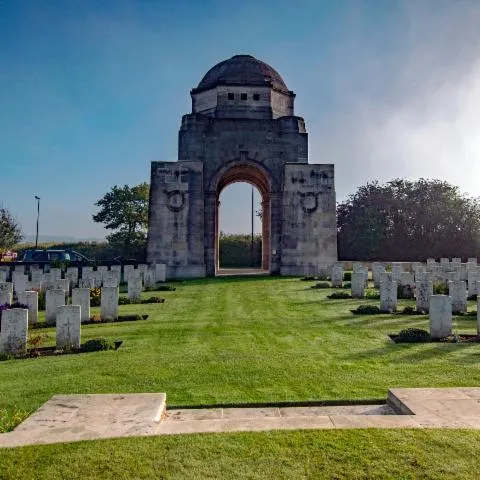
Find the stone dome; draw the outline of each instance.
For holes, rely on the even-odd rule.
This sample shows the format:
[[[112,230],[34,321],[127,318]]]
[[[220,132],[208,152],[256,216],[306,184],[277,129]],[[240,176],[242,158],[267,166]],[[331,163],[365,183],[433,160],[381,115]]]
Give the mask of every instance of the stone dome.
[[[198,92],[214,88],[219,85],[271,86],[275,90],[287,93],[288,89],[285,83],[279,73],[269,65],[257,59],[250,55],[235,55],[229,59],[221,62],[214,66],[208,71],[200,82],[195,90]]]

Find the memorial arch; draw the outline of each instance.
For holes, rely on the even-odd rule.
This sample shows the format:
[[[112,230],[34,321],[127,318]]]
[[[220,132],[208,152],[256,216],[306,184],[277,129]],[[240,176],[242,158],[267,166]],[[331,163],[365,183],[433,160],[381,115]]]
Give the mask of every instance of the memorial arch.
[[[308,164],[308,139],[303,118],[294,115],[294,93],[287,88],[282,78],[272,67],[248,55],[237,55],[211,68],[196,88],[192,89],[192,113],[183,116],[179,134],[178,160],[174,162],[152,162],[147,251],[147,262],[167,264],[167,278],[180,278],[214,276],[218,268],[218,202],[221,191],[232,183],[242,181],[255,185],[261,194],[264,214],[262,230],[263,240],[262,267],[273,274],[292,275],[314,274],[337,260],[334,173],[333,164]]]

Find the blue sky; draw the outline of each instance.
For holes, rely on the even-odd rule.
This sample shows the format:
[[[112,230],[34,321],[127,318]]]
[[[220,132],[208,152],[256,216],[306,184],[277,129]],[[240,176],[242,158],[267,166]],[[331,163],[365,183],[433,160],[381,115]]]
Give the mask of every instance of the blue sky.
[[[213,65],[238,53],[251,54],[272,65],[283,77],[289,88],[296,92],[296,114],[305,118],[309,134],[310,163],[335,163],[337,199],[341,200],[371,179],[386,181],[396,177],[415,179],[420,177],[445,179],[471,196],[480,196],[480,3],[476,0],[417,0],[243,1],[80,1],[4,0],[0,2],[0,202],[16,216],[26,234],[34,234],[36,213],[35,194],[41,197],[40,233],[79,237],[103,237],[104,229],[91,221],[95,201],[116,184],[134,184],[149,180],[150,160],[175,160],[181,115],[191,111],[190,91]],[[249,187],[234,184],[222,194],[221,230],[234,232],[249,231]]]

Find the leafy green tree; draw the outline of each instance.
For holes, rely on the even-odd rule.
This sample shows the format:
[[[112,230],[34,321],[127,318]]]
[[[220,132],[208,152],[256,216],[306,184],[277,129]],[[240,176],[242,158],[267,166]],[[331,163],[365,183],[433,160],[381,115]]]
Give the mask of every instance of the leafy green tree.
[[[148,226],[148,216],[149,184],[145,182],[132,187],[125,185],[123,187],[113,186],[113,188],[94,204],[100,208],[98,213],[93,216],[93,220],[98,223],[104,223],[106,228],[114,231],[106,237],[109,243],[119,248],[124,257],[143,259],[145,252],[146,237]]]
[[[480,255],[480,204],[478,199],[467,198],[459,192],[458,188],[443,181],[421,179],[414,182],[401,179],[396,179],[382,185],[375,181],[359,188],[356,193],[337,206],[337,217],[339,257],[343,259],[374,260],[424,260],[429,257],[467,257]]]
[[[21,229],[14,217],[10,213],[6,208],[0,207],[0,252],[8,250],[14,246],[14,245],[22,240],[23,236]]]

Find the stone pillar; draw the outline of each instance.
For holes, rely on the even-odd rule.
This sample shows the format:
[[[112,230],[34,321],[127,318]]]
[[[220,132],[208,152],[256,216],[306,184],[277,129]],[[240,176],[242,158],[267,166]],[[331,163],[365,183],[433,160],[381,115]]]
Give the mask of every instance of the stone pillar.
[[[90,321],[90,288],[74,288],[72,291],[72,305],[79,305],[81,308],[81,323]]]
[[[419,281],[415,283],[416,287],[415,293],[416,299],[416,310],[420,312],[420,311],[429,312],[429,306],[430,298],[433,294],[433,282],[428,280],[423,281]]]
[[[450,297],[446,295],[431,295],[430,300],[429,314],[430,322],[430,335],[432,339],[437,339],[449,336],[452,334],[452,302]]]
[[[16,355],[26,354],[27,350],[28,320],[28,309],[15,308],[14,309],[10,309],[2,311],[2,321],[0,337],[0,347],[4,353]]]
[[[448,281],[449,291],[449,295],[452,300],[452,313],[465,313],[467,310],[467,295],[466,282],[462,281]]]
[[[165,282],[166,280],[166,264],[155,264],[155,278],[156,282]]]
[[[61,289],[52,289],[46,291],[46,298],[45,300],[46,304],[45,317],[45,322],[51,325],[55,324],[56,319],[57,307],[65,305],[65,292]]]
[[[104,286],[101,290],[101,319],[116,320],[118,317],[119,290],[117,286],[111,287]]]
[[[72,348],[80,348],[81,328],[81,307],[78,305],[68,305],[66,306],[61,306],[57,307],[56,316],[56,346],[57,350]]]
[[[383,312],[395,312],[397,308],[397,282],[392,280],[393,281],[384,281],[380,283],[380,310]]]
[[[364,272],[352,272],[351,281],[351,294],[352,298],[364,298],[365,283]]]
[[[343,269],[342,265],[334,265],[332,268],[331,282],[333,287],[335,288],[342,287],[343,283]]]
[[[22,305],[27,305],[28,309],[28,321],[30,325],[36,324],[38,320],[38,291],[27,291],[19,293],[18,298],[19,303],[24,304]]]
[[[128,281],[128,298],[135,301],[140,300],[141,296],[142,288],[142,280],[140,276],[137,276],[131,275]]]

